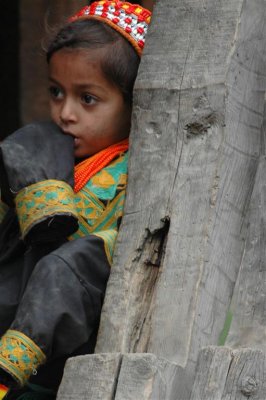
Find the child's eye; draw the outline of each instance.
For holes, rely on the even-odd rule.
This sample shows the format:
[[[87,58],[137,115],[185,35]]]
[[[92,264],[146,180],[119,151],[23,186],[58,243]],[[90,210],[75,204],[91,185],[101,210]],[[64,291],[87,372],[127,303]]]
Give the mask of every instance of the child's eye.
[[[85,104],[90,105],[92,105],[96,103],[96,101],[97,101],[95,97],[91,96],[92,95],[85,93],[87,94],[82,95],[82,100]]]
[[[51,96],[52,97],[57,99],[61,99],[63,97],[63,93],[61,89],[59,87],[55,86],[50,86],[49,88],[49,92]]]

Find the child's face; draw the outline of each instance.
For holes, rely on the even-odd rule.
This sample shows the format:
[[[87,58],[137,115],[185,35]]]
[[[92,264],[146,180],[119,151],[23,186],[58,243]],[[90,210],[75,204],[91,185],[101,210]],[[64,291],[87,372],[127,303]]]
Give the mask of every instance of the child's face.
[[[101,70],[100,62],[101,52],[105,49],[71,50],[61,49],[52,55],[49,65],[49,75],[50,107],[52,120],[66,133],[74,137],[75,157],[82,158],[92,155],[103,149],[128,137],[130,128],[131,113],[131,109],[129,105],[125,104],[121,91],[105,78]]]

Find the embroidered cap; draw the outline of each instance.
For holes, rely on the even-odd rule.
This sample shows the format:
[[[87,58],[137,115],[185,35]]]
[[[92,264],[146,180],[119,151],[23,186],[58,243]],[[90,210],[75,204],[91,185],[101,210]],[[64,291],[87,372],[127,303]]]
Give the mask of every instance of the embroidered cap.
[[[145,38],[151,18],[151,12],[139,5],[117,0],[114,1],[102,0],[93,2],[90,6],[86,6],[69,19],[69,22],[73,22],[80,19],[94,19],[99,20],[107,24],[124,36],[132,45],[137,52],[139,56],[141,56],[145,42]]]

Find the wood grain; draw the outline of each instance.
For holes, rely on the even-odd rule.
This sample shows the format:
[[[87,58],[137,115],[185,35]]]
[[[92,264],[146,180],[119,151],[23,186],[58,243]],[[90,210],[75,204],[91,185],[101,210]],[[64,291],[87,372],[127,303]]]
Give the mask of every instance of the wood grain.
[[[116,389],[118,375],[121,363],[121,354],[111,353],[109,354],[79,356],[68,359],[64,371],[63,377],[57,396],[57,400],[113,400]]]
[[[222,347],[210,347],[202,350],[200,354],[196,377],[193,388],[190,400],[247,400],[263,400],[266,396],[265,371],[265,352],[249,348],[236,350]]]
[[[180,369],[176,364],[170,362],[165,359],[159,359],[152,354],[127,354],[123,356],[115,397],[115,400],[134,400],[138,399],[161,400],[176,400],[176,393],[173,389],[176,376]]]
[[[232,322],[226,342],[226,344],[232,347],[252,347],[266,351],[266,316],[265,312],[266,304],[266,249],[265,242],[266,234],[265,227],[266,205],[266,185],[265,181],[266,171],[265,146],[266,120],[266,107],[264,113],[264,122],[262,126],[262,137],[261,154],[253,190],[249,211],[247,215],[248,227],[244,253],[230,308],[232,316]]]

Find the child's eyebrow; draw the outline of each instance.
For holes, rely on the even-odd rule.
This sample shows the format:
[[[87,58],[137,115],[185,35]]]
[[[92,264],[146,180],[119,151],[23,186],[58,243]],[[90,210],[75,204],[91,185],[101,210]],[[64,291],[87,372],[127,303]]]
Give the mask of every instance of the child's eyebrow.
[[[80,90],[91,90],[95,89],[99,90],[103,92],[105,92],[104,87],[96,84],[92,82],[80,83],[78,83],[78,82],[74,84],[75,88],[76,88]],[[60,86],[62,86],[62,84],[52,77],[50,75],[48,78],[50,82],[52,82],[57,85]]]

